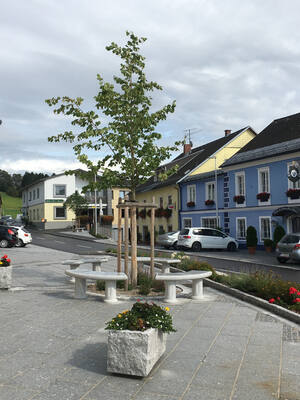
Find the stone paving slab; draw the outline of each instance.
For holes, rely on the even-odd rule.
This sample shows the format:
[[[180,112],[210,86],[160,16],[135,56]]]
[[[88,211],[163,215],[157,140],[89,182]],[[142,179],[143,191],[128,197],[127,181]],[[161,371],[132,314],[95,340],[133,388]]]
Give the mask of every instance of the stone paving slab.
[[[101,298],[90,296],[83,300],[74,300],[73,285],[64,276],[65,267],[60,262],[75,255],[33,247],[32,258],[36,262],[30,263],[30,254],[21,255],[28,249],[8,249],[9,256],[18,263],[13,272],[13,280],[22,290],[0,292],[0,321],[1,333],[0,356],[0,400],[103,400],[107,399],[178,400],[208,399],[217,400],[277,399],[300,400],[300,327],[292,323],[209,288],[205,288],[205,292],[211,296],[208,302],[193,302],[189,300],[170,308],[178,332],[168,335],[167,350],[146,379],[109,374],[106,370],[107,335],[104,324],[120,311],[130,308],[134,301],[124,300],[115,305],[105,304]],[[106,266],[107,270],[114,270],[116,260],[111,260]],[[37,262],[46,259],[47,263],[38,266]]]

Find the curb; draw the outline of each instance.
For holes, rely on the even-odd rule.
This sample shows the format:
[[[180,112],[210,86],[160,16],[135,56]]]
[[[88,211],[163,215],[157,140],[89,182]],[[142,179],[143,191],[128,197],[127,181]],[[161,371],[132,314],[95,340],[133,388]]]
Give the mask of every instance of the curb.
[[[207,286],[225,293],[230,295],[241,300],[269,311],[276,315],[298,324],[300,324],[300,314],[295,313],[277,305],[271,304],[265,300],[256,297],[238,290],[213,281],[208,279],[204,279],[204,284]]]

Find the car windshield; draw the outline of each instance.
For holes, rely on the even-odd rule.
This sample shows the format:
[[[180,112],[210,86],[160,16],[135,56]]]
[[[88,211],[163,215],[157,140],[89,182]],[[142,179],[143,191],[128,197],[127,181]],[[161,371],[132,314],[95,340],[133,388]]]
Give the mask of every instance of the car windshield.
[[[281,239],[281,241],[279,242],[284,243],[298,243],[300,241],[300,237],[297,235],[293,234],[289,234],[285,236]]]

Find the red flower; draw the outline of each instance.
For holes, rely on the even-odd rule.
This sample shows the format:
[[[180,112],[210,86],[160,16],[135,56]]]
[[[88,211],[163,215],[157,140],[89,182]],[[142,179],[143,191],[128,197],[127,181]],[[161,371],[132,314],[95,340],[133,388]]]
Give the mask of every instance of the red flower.
[[[269,301],[269,303],[274,303],[275,301],[274,297],[273,299],[272,297]]]
[[[298,290],[297,295],[300,295],[300,291],[299,292]]]
[[[300,302],[300,298],[297,298],[293,300],[293,303],[299,303]]]
[[[10,263],[11,261],[12,260],[7,258],[6,261]]]
[[[8,256],[6,254],[2,257],[6,259]]]
[[[142,300],[138,299],[137,298],[137,302],[140,302]]]
[[[296,288],[292,287],[290,287],[289,292],[290,294],[294,294],[298,292],[298,290]]]
[[[280,300],[280,297],[278,295],[277,300]]]

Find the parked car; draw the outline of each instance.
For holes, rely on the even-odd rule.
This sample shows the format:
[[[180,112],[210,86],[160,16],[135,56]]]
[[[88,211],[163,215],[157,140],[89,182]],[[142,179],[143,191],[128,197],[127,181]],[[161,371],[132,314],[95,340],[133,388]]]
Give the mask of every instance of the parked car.
[[[291,233],[283,236],[276,246],[276,250],[275,252],[277,260],[281,263],[285,263],[290,259],[296,261],[300,261],[300,233]]]
[[[17,233],[11,228],[3,225],[0,225],[0,246],[1,248],[12,247],[17,243],[18,239]]]
[[[235,238],[231,237],[217,229],[202,227],[194,227],[190,228],[185,228],[180,231],[178,238],[178,242],[177,247],[183,249],[191,249],[194,251],[198,252],[202,249],[226,249],[229,251],[235,251],[238,247],[238,243]]]
[[[32,242],[32,237],[30,232],[26,230],[23,226],[11,226],[11,227],[16,233],[18,237],[18,240],[16,244],[15,243],[15,247],[24,247],[28,244]]]
[[[177,245],[178,237],[180,231],[177,231],[173,232],[168,232],[157,236],[157,244],[158,244],[168,249],[169,248],[174,247],[172,248],[177,249]]]

